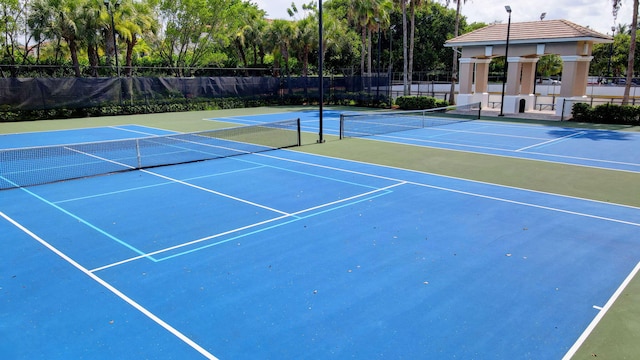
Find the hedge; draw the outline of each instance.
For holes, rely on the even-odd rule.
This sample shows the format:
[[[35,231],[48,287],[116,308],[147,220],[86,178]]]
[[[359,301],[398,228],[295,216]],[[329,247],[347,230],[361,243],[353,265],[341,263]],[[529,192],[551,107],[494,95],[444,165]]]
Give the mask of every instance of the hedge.
[[[572,107],[572,121],[581,122],[607,124],[615,124],[635,126],[640,126],[640,106],[607,104],[600,105],[593,107],[585,103],[575,103]]]
[[[440,100],[436,98],[432,97],[422,96],[401,96],[395,99],[395,103],[400,109],[405,110],[418,110],[435,108],[442,107],[449,105],[446,100]]]
[[[226,98],[195,98],[190,99],[180,98],[168,99],[158,102],[141,101],[132,103],[103,104],[99,106],[73,109],[60,108],[36,110],[15,110],[0,106],[0,122],[9,122],[54,119],[60,119],[103,116],[179,112],[241,108],[280,105],[304,105],[318,101],[311,96],[291,95],[268,97],[240,98],[236,97]],[[337,105],[346,105],[364,107],[389,107],[389,98],[385,95],[378,95],[362,92],[358,93],[344,93],[332,96],[327,99],[330,103]]]

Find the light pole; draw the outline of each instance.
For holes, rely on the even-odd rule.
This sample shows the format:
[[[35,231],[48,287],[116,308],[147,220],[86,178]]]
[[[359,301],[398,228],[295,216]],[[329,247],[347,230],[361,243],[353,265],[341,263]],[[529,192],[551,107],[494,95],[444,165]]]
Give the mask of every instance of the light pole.
[[[118,8],[121,4],[121,0],[117,0],[113,3],[109,0],[102,1],[108,10],[111,20],[114,50],[115,64],[117,72],[117,76],[120,77],[120,72],[118,60],[117,46],[116,37],[115,25],[114,21],[113,8]]]
[[[392,48],[393,38],[393,30],[394,32],[396,26],[395,25],[391,25],[389,29],[389,65],[388,74],[389,104],[391,108],[393,101],[392,99],[393,95],[393,84],[392,86],[393,80],[393,58],[392,54],[393,46]]]
[[[607,74],[608,77],[612,77],[611,69],[613,50],[613,41],[610,45],[609,52],[609,58]],[[616,39],[615,38],[615,26],[613,26],[611,27],[612,33],[612,38]]]
[[[503,76],[502,92],[501,99],[501,105],[500,112],[499,116],[504,116],[503,109],[504,111],[504,104],[505,88],[507,76],[508,66],[508,55],[509,41],[510,33],[511,13],[512,11],[509,5],[504,7],[508,14],[508,22],[506,42],[505,55],[505,60]]]
[[[323,15],[322,0],[320,0],[318,4],[319,6],[318,20],[319,26],[318,30],[319,34],[319,41],[318,45],[319,51],[318,57],[319,97],[319,137],[317,141],[319,143],[324,143],[323,132],[323,108],[324,94],[323,71],[323,51],[324,53],[323,44]]]
[[[376,101],[380,100],[379,99],[380,85],[380,72],[381,68],[380,64],[381,58],[381,23],[380,19],[376,18],[375,20],[377,23],[378,32],[377,47],[377,52],[376,81],[377,86],[376,97]]]

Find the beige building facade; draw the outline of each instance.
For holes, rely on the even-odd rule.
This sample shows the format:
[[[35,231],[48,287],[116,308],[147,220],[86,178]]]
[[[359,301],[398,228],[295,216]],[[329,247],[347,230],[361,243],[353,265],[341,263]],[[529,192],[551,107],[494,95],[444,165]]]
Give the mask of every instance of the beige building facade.
[[[531,22],[511,23],[507,55],[508,69],[504,97],[503,112],[506,114],[519,112],[523,104],[525,111],[533,110],[535,97],[534,91],[536,64],[541,56],[551,54],[559,55],[563,62],[562,79],[559,95],[556,99],[556,113],[560,116],[563,110],[559,105],[566,99],[580,98],[586,95],[589,68],[593,46],[597,43],[610,43],[614,40],[608,36],[565,20],[548,20]],[[493,59],[505,56],[507,49],[507,24],[493,24],[450,40],[445,43],[445,47],[452,47],[460,52],[459,67],[459,87],[457,99],[458,104],[481,102],[483,107],[487,107],[489,99],[488,86],[489,65]]]

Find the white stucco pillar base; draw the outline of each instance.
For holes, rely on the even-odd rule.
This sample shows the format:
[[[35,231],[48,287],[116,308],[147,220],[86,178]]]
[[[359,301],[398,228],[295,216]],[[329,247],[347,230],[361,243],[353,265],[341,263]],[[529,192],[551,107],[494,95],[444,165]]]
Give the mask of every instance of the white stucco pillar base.
[[[534,95],[532,94],[530,95],[506,95],[504,98],[504,102],[503,113],[507,114],[511,114],[518,113],[520,105],[520,100],[525,100],[525,106],[524,111],[533,110],[534,104]]]
[[[483,109],[489,107],[489,93],[482,93],[481,96],[481,106]]]
[[[488,103],[488,93],[483,94],[481,93],[475,93],[473,94],[458,94],[457,96],[457,100],[456,104],[461,105],[469,104],[474,103],[482,103],[482,107],[486,107]]]
[[[535,96],[534,94],[531,94],[527,95],[521,95],[521,99],[525,99],[526,103],[525,104],[525,111],[530,111],[534,110],[535,100]]]
[[[556,115],[561,117],[566,120],[572,118],[572,112],[573,104],[578,103],[589,103],[587,96],[577,96],[575,97],[556,97],[555,107],[555,111]]]

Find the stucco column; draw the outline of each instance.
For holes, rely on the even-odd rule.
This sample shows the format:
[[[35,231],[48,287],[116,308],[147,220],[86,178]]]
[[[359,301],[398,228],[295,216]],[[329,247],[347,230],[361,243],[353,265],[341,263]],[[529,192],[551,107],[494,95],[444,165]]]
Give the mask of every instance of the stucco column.
[[[488,93],[488,81],[489,65],[492,59],[475,59],[476,63],[475,89],[475,93]]]
[[[561,97],[585,96],[588,82],[588,73],[590,62],[593,57],[591,56],[562,56],[563,63],[562,82],[560,92]]]
[[[520,62],[521,58],[519,57],[509,57],[507,60],[509,64],[508,68],[506,88],[505,94],[513,96],[520,94],[521,77],[520,76],[522,69],[522,63]]]
[[[534,89],[535,75],[535,66],[539,58],[521,58],[520,62],[522,63],[521,87],[520,94],[533,94]]]
[[[459,58],[459,94],[472,94],[473,77],[474,59],[470,58]]]
[[[559,96],[556,100],[556,115],[568,115],[572,112],[570,105],[565,108],[562,105],[565,99],[575,97],[582,97],[586,95],[586,90],[588,82],[588,73],[590,62],[593,58],[592,56],[584,56],[577,55],[573,56],[560,56],[563,61],[562,82]]]
[[[532,110],[534,105],[533,83],[535,78],[535,68],[536,58],[510,57],[507,60],[509,64],[506,88],[503,107],[504,113],[515,113],[525,111]]]

